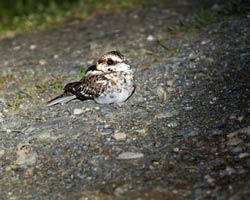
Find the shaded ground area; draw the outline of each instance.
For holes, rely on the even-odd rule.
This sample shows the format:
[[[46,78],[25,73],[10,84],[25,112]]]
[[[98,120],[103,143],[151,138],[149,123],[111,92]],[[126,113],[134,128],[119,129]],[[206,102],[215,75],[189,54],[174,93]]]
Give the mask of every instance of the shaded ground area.
[[[0,110],[0,187],[1,199],[232,199],[245,199],[249,198],[250,136],[250,100],[249,96],[250,84],[250,21],[249,15],[233,16],[205,27],[200,30],[192,29],[195,23],[190,4],[163,7],[156,5],[112,13],[100,13],[85,21],[59,29],[53,29],[35,33],[27,33],[0,40]],[[104,52],[117,49],[127,56],[135,72],[137,88],[135,94],[121,107],[99,105],[91,101],[82,102],[77,101],[44,109],[45,102],[59,94],[64,84],[70,81],[79,79],[79,74]]]

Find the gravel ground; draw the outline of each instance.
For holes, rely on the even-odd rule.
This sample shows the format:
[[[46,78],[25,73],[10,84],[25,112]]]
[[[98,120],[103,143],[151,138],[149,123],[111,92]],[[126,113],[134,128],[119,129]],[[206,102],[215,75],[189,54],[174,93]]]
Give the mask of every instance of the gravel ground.
[[[232,16],[199,29],[189,30],[195,24],[192,12],[195,8],[188,4],[184,5],[177,5],[165,7],[156,5],[111,13],[98,13],[83,22],[76,19],[69,20],[63,28],[46,30],[42,32],[25,33],[0,40],[0,172],[0,199],[132,199],[248,199],[250,183],[250,100],[249,96],[250,84],[250,15]],[[80,71],[85,69],[104,52],[119,49],[129,60],[135,72],[137,89],[133,96],[120,107],[112,105],[104,106],[91,101],[74,101],[68,104],[44,108],[45,102],[61,93],[64,84],[80,78]]]

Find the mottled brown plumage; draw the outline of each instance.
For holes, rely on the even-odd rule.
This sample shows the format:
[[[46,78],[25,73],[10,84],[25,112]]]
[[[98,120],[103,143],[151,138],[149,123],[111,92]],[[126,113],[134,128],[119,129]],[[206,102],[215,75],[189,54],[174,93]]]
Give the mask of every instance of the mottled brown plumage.
[[[98,103],[102,104],[119,103],[125,101],[128,97],[132,95],[134,88],[133,74],[123,55],[117,51],[111,51],[104,55],[97,61],[96,65],[92,65],[87,71],[85,76],[79,81],[68,83],[64,88],[64,93],[58,97],[50,101],[47,105],[48,106],[54,105],[60,103],[66,103],[76,98],[82,100],[90,99],[94,99]]]
[[[91,73],[87,73],[89,74],[82,79],[82,80],[75,82],[67,84],[64,88],[64,92],[66,93],[70,93],[76,95],[76,97],[82,100],[90,98],[95,98],[99,96],[104,92],[107,86],[107,78],[103,75],[105,74],[92,75]],[[103,84],[103,82],[106,82],[106,84]]]

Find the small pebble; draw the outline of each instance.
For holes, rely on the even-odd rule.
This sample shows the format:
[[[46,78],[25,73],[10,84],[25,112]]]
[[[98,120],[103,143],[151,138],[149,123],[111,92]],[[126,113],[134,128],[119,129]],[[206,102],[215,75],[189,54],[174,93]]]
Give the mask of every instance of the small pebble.
[[[91,108],[85,108],[84,111],[87,112],[91,111]]]
[[[96,42],[92,42],[88,45],[90,45],[90,49],[93,50],[97,49],[98,48],[98,44]]]
[[[179,152],[180,149],[177,147],[172,150],[175,152]]]
[[[15,51],[19,50],[20,48],[21,50],[21,46],[16,46],[12,49]]]
[[[178,194],[178,190],[173,190],[173,192],[172,190],[173,194]]]
[[[205,175],[204,177],[209,184],[211,184],[215,182],[215,179],[213,178],[208,174],[209,175]]]
[[[104,136],[107,135],[111,134],[115,131],[111,128],[107,128],[103,129],[100,133],[100,135]]]
[[[83,109],[82,109],[77,108],[73,110],[73,114],[76,115],[80,115],[84,112]]]
[[[242,147],[241,146],[237,146],[229,151],[232,151],[230,152],[237,153],[241,153],[242,151]]]
[[[239,132],[231,132],[233,133],[229,133],[227,136],[228,138],[232,138],[236,136],[238,133]]]
[[[94,62],[94,60],[88,60],[87,63],[88,65],[92,65]]]
[[[37,154],[33,149],[31,145],[27,144],[19,144],[17,148],[17,153],[18,157],[15,162],[15,165],[21,167],[26,168],[24,167],[30,166],[35,164],[37,159]]]
[[[134,15],[133,16],[134,19],[138,19],[139,16],[136,14]]]
[[[0,112],[0,118],[3,118],[4,116],[2,112]]]
[[[167,92],[172,92],[176,90],[172,87],[168,87],[167,90]]]
[[[171,122],[170,122],[166,125],[171,128],[176,128],[177,127],[179,123],[177,121],[173,121]]]
[[[7,165],[5,168],[6,173],[7,172],[10,172],[12,170],[12,166],[11,165]]]
[[[30,45],[30,50],[34,50],[38,47],[36,45]]]
[[[208,43],[208,41],[203,41],[202,40],[201,45],[204,45]]]
[[[4,153],[5,155],[5,150],[3,149],[1,149],[0,152],[0,158],[3,157]]]
[[[116,188],[115,187],[114,194],[116,196],[120,196],[127,192],[131,186],[129,184],[126,184],[119,186]]]
[[[249,157],[250,154],[248,153],[240,153],[239,156],[240,160],[242,158]]]
[[[237,171],[231,167],[227,166],[225,170],[228,175],[231,175],[235,173]]]
[[[227,143],[227,145],[232,146],[236,146],[244,141],[240,140],[242,139],[235,137],[237,138],[234,138],[230,139]]]
[[[171,118],[172,117],[178,115],[178,111],[176,110],[171,110],[173,111],[169,111],[162,113],[158,113],[157,115],[153,116],[157,119]]]
[[[33,176],[34,172],[32,168],[27,168],[24,172],[24,173],[26,177],[30,177]]]
[[[161,87],[157,87],[156,92],[160,100],[165,101],[167,100],[167,94],[165,90]]]
[[[119,154],[117,158],[118,159],[124,160],[131,159],[137,159],[145,157],[144,156],[144,154],[143,153],[131,152],[124,152],[120,154]]]
[[[42,66],[47,64],[47,61],[45,59],[41,59],[37,62],[40,63],[38,64]]]
[[[194,109],[193,108],[192,106],[188,106],[183,108],[187,111]]]
[[[173,86],[174,80],[168,80],[167,83],[168,86]]]
[[[151,35],[150,34],[147,38],[147,41],[152,41],[156,39]]]
[[[137,129],[139,130],[136,130],[134,131],[140,134],[145,135],[147,134],[147,131],[144,129]]]
[[[119,133],[115,133],[113,137],[117,140],[125,140],[127,136],[126,133],[122,132],[117,132]]]

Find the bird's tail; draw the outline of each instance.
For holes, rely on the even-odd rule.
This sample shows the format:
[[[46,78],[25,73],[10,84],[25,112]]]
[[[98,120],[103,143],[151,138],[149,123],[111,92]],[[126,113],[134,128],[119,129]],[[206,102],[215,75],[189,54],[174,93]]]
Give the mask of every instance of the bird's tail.
[[[55,105],[59,103],[64,104],[72,100],[78,98],[74,95],[69,95],[64,93],[64,94],[61,95],[49,101],[45,106],[45,107],[49,107]]]

